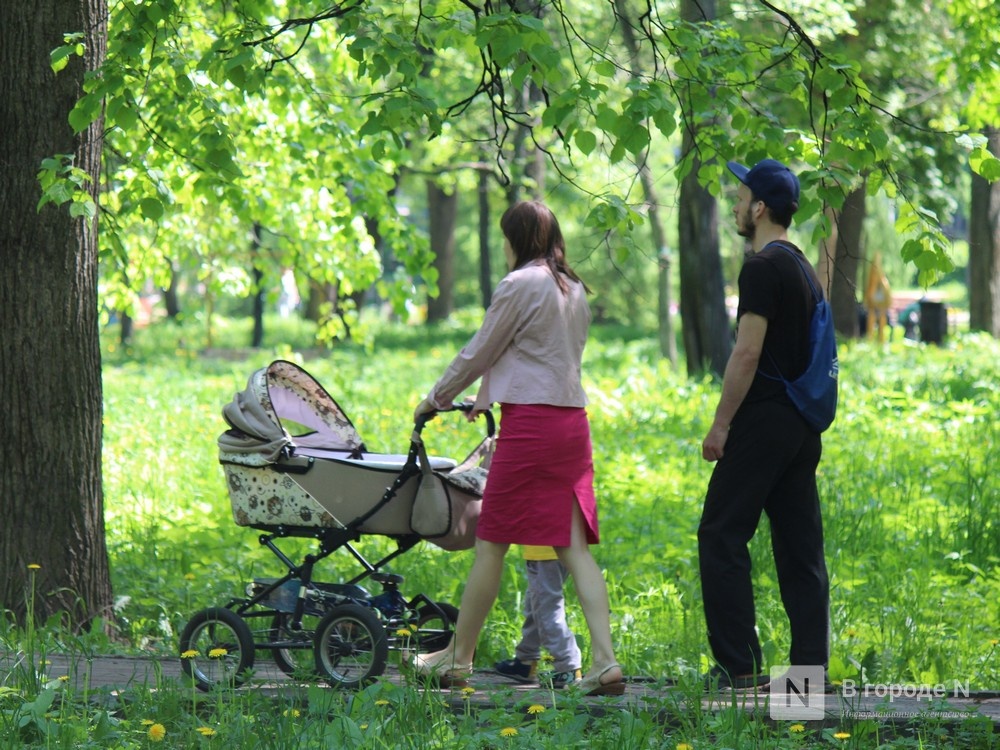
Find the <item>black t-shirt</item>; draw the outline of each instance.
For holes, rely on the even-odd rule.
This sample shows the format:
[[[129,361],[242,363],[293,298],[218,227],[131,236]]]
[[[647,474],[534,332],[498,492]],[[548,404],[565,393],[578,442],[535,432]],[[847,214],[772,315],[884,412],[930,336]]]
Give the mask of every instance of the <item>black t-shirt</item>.
[[[782,242],[785,246],[792,249],[798,257],[798,261],[790,252],[773,242],[746,259],[739,275],[739,293],[738,318],[748,311],[767,318],[768,324],[758,369],[744,402],[749,403],[764,400],[781,400],[789,403],[783,383],[776,379],[779,372],[786,380],[794,380],[806,369],[809,354],[808,333],[815,301],[799,261],[803,264],[818,290],[820,286],[814,270],[798,248],[790,243]],[[762,372],[773,377],[765,377]]]

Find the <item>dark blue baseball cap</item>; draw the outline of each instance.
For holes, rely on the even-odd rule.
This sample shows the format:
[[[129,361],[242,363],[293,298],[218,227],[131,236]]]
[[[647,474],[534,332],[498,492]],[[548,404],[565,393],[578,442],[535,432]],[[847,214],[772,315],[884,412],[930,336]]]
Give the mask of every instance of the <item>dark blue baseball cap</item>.
[[[774,159],[765,159],[750,168],[731,160],[727,164],[729,170],[744,184],[749,188],[754,196],[771,208],[777,210],[786,210],[798,202],[800,191],[799,181],[787,166]]]

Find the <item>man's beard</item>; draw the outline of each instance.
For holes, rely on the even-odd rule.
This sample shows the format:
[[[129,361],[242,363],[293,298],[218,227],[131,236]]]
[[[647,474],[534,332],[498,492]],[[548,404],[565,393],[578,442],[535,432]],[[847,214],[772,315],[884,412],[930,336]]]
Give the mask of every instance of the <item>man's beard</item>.
[[[756,231],[756,224],[748,208],[744,213],[740,221],[737,222],[737,234],[751,241],[754,239]]]

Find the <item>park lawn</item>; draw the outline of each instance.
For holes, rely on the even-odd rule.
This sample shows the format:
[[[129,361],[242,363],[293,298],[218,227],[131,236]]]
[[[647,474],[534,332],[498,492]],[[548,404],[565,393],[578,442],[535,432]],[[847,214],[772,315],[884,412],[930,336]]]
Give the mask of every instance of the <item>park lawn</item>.
[[[1000,682],[1000,493],[994,469],[1000,455],[995,416],[1000,402],[996,365],[1000,346],[984,336],[960,335],[941,348],[898,342],[883,346],[861,341],[841,346],[841,406],[837,421],[825,436],[820,474],[832,592],[832,679],[996,689]],[[470,325],[424,329],[390,326],[380,330],[372,347],[344,343],[320,354],[295,345],[209,357],[182,343],[198,336],[162,325],[139,332],[131,348],[105,342],[105,504],[116,606],[114,641],[89,636],[82,649],[176,653],[177,635],[193,612],[240,595],[250,578],[283,573],[275,558],[257,543],[257,532],[234,525],[217,455],[216,438],[226,427],[220,412],[254,370],[279,357],[297,361],[319,380],[348,413],[371,450],[398,453],[407,449],[413,409],[473,329]],[[693,382],[656,356],[655,337],[627,329],[594,328],[584,362],[595,453],[602,542],[594,551],[609,583],[616,648],[630,675],[689,678],[710,666],[700,601],[695,531],[711,466],[700,459],[700,442],[710,422],[719,388],[710,378]],[[472,552],[448,553],[423,543],[390,566],[406,577],[403,592],[457,604]],[[760,634],[768,664],[782,664],[788,649],[788,633],[771,561],[766,523],[752,543]],[[511,554],[498,601],[476,655],[484,667],[509,654],[520,632],[521,560]],[[461,458],[480,440],[482,427],[444,414],[424,431],[431,452]],[[360,571],[350,556],[336,554],[321,565],[319,580],[345,580]],[[722,737],[722,728],[699,724],[678,729],[677,742]],[[586,628],[570,591],[570,619],[587,655]],[[361,551],[376,555],[391,548],[389,540],[374,536],[362,539]],[[176,695],[169,709],[176,722],[194,722]],[[621,725],[605,726],[609,743],[621,748]],[[222,707],[214,726],[240,723]],[[393,695],[400,720],[404,705],[415,711],[411,699]],[[309,550],[307,543],[289,542],[293,558]],[[549,746],[537,723],[535,746]],[[500,741],[492,728],[481,742]],[[142,712],[166,711],[154,702]],[[451,723],[445,735],[461,735]]]

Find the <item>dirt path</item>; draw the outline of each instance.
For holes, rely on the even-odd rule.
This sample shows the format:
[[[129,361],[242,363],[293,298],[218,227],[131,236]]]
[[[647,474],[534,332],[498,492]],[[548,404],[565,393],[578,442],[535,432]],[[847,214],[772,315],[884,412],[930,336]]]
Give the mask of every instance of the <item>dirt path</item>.
[[[1000,726],[1000,693],[971,693],[968,697],[948,695],[933,702],[910,695],[889,695],[856,691],[852,697],[830,693],[823,697],[824,724],[836,725],[846,720],[875,719],[885,723],[905,723],[930,719],[942,723],[957,723],[976,715],[987,717]],[[45,672],[53,680],[65,676],[75,690],[87,693],[104,693],[113,701],[118,691],[133,688],[155,689],[184,680],[179,659],[110,656],[76,657],[49,654]],[[562,697],[537,685],[520,685],[487,670],[477,671],[472,680],[476,692],[469,696],[457,691],[441,691],[443,697],[462,710],[471,705],[484,708],[529,701],[550,707]],[[643,709],[665,716],[676,715],[678,704],[691,703],[691,696],[660,681],[631,677],[624,696],[611,698],[586,698],[585,702],[591,711]],[[278,694],[304,690],[301,684],[291,680],[265,658],[255,664],[254,678],[242,690],[256,689]],[[701,698],[702,710],[725,710],[737,705],[751,712],[768,715],[770,710],[768,694],[724,694]],[[10,654],[0,654],[0,685],[16,684],[16,670],[27,666]],[[381,679],[400,684],[406,679],[395,666],[389,666]]]

